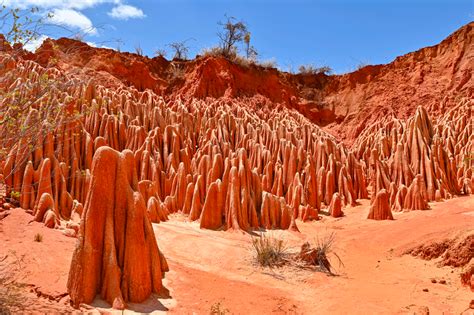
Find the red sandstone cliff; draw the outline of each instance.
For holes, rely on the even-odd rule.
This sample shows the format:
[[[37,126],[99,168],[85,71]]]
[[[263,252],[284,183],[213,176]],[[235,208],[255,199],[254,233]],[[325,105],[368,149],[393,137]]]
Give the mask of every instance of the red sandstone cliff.
[[[26,57],[36,61],[44,66],[53,64],[69,72],[92,77],[107,86],[122,84],[135,87],[139,90],[151,89],[157,94],[171,98],[178,96],[186,98],[241,98],[258,97],[296,108],[313,121],[347,143],[351,143],[364,127],[388,115],[405,119],[413,115],[418,105],[424,106],[434,116],[441,114],[447,106],[453,106],[460,96],[472,97],[473,92],[472,67],[474,63],[473,36],[473,23],[468,23],[437,45],[424,48],[397,58],[389,64],[368,66],[351,73],[334,76],[293,74],[286,73],[253,65],[241,66],[219,57],[200,57],[191,61],[168,61],[162,57],[149,58],[129,53],[121,53],[110,49],[94,48],[80,42],[64,38],[46,41],[35,54],[30,54]]]

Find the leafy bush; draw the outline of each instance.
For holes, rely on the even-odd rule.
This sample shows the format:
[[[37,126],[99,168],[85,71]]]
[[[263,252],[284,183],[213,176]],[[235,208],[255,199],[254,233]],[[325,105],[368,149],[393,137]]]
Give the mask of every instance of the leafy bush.
[[[10,197],[14,199],[18,199],[17,200],[20,198],[21,194],[20,192],[16,191],[11,191],[10,193]]]

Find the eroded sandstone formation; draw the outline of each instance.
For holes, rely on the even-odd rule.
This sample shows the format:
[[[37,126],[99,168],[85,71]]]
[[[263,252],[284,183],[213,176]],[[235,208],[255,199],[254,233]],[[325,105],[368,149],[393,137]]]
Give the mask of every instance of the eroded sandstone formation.
[[[162,279],[168,268],[165,258],[158,248],[150,219],[148,218],[145,201],[138,188],[138,182],[133,153],[129,150],[125,150],[121,153],[109,147],[100,147],[94,156],[92,166],[90,191],[85,202],[79,233],[78,240],[71,263],[68,282],[68,292],[74,306],[78,307],[80,303],[91,303],[97,294],[117,309],[124,309],[127,302],[141,302],[148,298],[152,292],[159,293],[162,289]]]
[[[3,171],[9,192],[20,191],[20,204],[26,209],[35,209],[44,192],[55,202],[48,206],[58,219],[70,220],[75,208],[81,208],[88,193],[91,177],[90,170],[94,153],[104,145],[119,150],[129,149],[133,152],[140,192],[145,200],[151,220],[158,223],[167,219],[169,214],[181,212],[189,216],[189,220],[200,220],[203,228],[251,229],[267,226],[297,230],[295,220],[299,218],[305,220],[318,219],[317,213],[323,203],[329,203],[334,192],[339,192],[345,204],[354,205],[356,198],[367,198],[366,180],[360,162],[332,137],[309,122],[296,112],[280,107],[271,110],[264,100],[251,104],[219,101],[206,102],[202,101],[184,102],[177,100],[166,103],[151,91],[139,92],[131,87],[114,90],[83,83],[66,87],[53,101],[59,104],[68,102],[68,106],[83,114],[46,134],[40,134],[33,150],[29,151],[19,144],[14,144],[6,161]],[[21,81],[41,77],[46,70],[29,61],[18,63],[12,72],[7,73],[10,89],[25,92]],[[266,193],[285,200],[279,209],[261,207]],[[55,80],[65,80],[61,73],[54,73]],[[270,221],[266,216],[284,219]],[[29,116],[39,115],[33,108]]]
[[[276,69],[242,68],[224,59],[207,57],[190,62],[173,63],[159,58],[150,59],[103,49],[96,49],[72,40],[47,40],[36,54],[12,55],[8,46],[0,52],[0,118],[15,116],[18,107],[10,104],[27,104],[25,114],[16,121],[0,125],[0,133],[19,125],[18,134],[4,140],[0,149],[0,180],[10,201],[32,214],[34,220],[78,239],[69,275],[68,290],[74,304],[90,303],[98,293],[116,308],[123,309],[127,302],[139,302],[162,289],[162,278],[168,267],[157,245],[152,224],[167,221],[179,213],[189,221],[196,221],[202,229],[225,230],[287,229],[297,231],[300,223],[320,219],[320,212],[344,220],[345,209],[358,205],[361,199],[372,199],[368,219],[391,220],[395,212],[431,209],[429,203],[474,193],[474,138],[472,112],[472,82],[465,56],[458,56],[452,79],[441,88],[453,94],[424,107],[409,99],[408,93],[390,93],[388,104],[377,88],[391,82],[394,65],[401,65],[405,74],[421,64],[415,58],[425,51],[444,56],[449,51],[441,45],[408,55],[390,65],[367,67],[343,76],[281,74]],[[473,29],[470,24],[451,37],[457,50]],[[167,76],[173,70],[182,69],[185,77],[173,87]],[[425,75],[417,67],[415,83],[422,90]],[[338,130],[339,140],[328,132]]]
[[[238,101],[229,99],[185,100],[178,98],[167,101],[150,90],[141,92],[132,87],[106,88],[64,73],[54,68],[44,68],[31,61],[13,60],[4,53],[2,61],[12,65],[2,70],[2,87],[15,92],[1,102],[9,102],[19,95],[35,96],[46,75],[55,80],[54,98],[42,98],[38,106],[52,104],[73,115],[66,118],[57,116],[58,126],[49,132],[40,132],[31,151],[21,142],[13,143],[6,160],[2,162],[3,176],[9,193],[19,192],[18,201],[23,208],[32,210],[37,221],[46,221],[45,215],[48,211],[48,226],[64,228],[63,220],[77,220],[89,191],[93,155],[103,146],[120,151],[127,149],[132,152],[137,173],[138,189],[144,199],[148,215],[153,222],[167,221],[171,214],[181,212],[191,221],[199,221],[202,228],[215,229],[296,228],[297,220],[317,220],[319,211],[326,207],[335,218],[343,214],[342,208],[357,205],[357,200],[371,197],[373,204],[379,191],[386,190],[390,211],[424,210],[429,208],[428,202],[439,201],[461,194],[469,194],[473,191],[474,179],[469,157],[474,148],[471,115],[472,100],[464,99],[437,118],[432,118],[422,106],[408,121],[389,116],[363,130],[352,147],[347,147],[294,110],[270,103],[264,98],[254,98]],[[43,119],[41,107],[33,106],[26,119],[34,123]],[[45,200],[37,207],[45,193],[50,196],[45,206]],[[389,217],[388,212],[383,205],[383,217]],[[67,81],[77,84],[60,84]]]

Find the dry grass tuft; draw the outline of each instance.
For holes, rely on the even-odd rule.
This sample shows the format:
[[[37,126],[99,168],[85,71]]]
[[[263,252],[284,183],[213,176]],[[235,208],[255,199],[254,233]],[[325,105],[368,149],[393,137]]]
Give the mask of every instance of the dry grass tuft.
[[[221,303],[222,302],[215,302],[211,307],[210,311],[210,315],[224,315],[229,313],[230,312],[226,307],[225,309]]]
[[[25,285],[19,282],[19,272],[22,268],[22,259],[19,259],[13,251],[12,255],[14,259],[12,263],[8,261],[9,255],[7,255],[0,257],[0,314],[12,314],[25,309],[25,298],[23,295],[23,290]]]
[[[320,270],[334,276],[333,270],[334,266],[330,258],[335,258],[339,262],[339,266],[343,265],[342,261],[338,254],[334,252],[335,234],[334,232],[326,236],[321,238],[318,237],[315,241],[314,247],[312,247],[310,243],[307,242],[302,245],[301,250],[297,257],[301,261],[305,263],[310,265],[319,266]]]
[[[261,234],[260,236],[252,238],[252,247],[254,251],[256,261],[260,266],[267,267],[280,266],[284,264],[286,260],[287,253],[287,249],[286,245],[283,240],[278,239],[272,236]]]
[[[43,235],[39,233],[36,233],[34,236],[34,241],[37,242],[42,242],[43,240]]]

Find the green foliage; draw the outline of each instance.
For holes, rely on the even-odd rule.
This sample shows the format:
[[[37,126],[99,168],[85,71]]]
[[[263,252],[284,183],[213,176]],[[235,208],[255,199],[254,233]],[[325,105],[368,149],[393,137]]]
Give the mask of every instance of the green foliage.
[[[25,161],[34,150],[42,143],[38,141],[63,124],[73,121],[78,121],[83,115],[79,101],[70,96],[59,99],[50,91],[63,91],[72,85],[82,84],[80,80],[61,77],[55,77],[48,74],[48,70],[44,69],[39,72],[32,72],[26,77],[18,77],[15,70],[7,72],[2,75],[2,81],[6,83],[16,81],[20,82],[10,90],[0,89],[0,125],[0,160],[5,160],[13,147],[24,153],[20,155]],[[19,192],[12,192],[12,198],[19,199]],[[16,161],[15,165],[22,165],[22,161]]]
[[[20,192],[15,191],[11,191],[10,193],[10,197],[17,200],[20,198],[21,194]]]
[[[46,19],[50,19],[54,16],[50,11],[45,15],[39,15],[39,7],[33,7],[29,9],[12,8],[2,5],[0,8],[0,33],[4,34],[6,41],[11,45],[17,44],[19,43],[23,45],[36,39],[39,37],[41,28],[44,24]],[[39,18],[35,19],[34,16],[42,16]]]
[[[474,152],[470,152],[466,155],[465,155],[463,160],[465,165],[465,168],[470,168],[470,167],[474,169]]]

